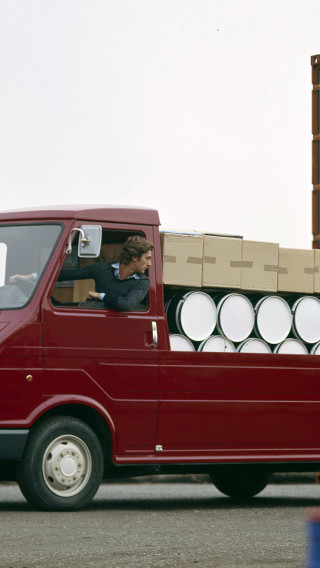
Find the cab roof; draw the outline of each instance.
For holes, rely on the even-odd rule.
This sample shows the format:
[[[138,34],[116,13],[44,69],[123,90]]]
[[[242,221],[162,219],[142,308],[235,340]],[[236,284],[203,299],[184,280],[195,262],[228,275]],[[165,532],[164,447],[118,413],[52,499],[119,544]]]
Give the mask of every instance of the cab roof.
[[[50,206],[6,211],[0,212],[0,221],[28,221],[32,220],[43,221],[50,220],[77,219],[85,221],[102,222],[115,222],[131,224],[158,225],[160,224],[159,216],[157,210],[149,208],[111,205],[62,205],[58,206]]]

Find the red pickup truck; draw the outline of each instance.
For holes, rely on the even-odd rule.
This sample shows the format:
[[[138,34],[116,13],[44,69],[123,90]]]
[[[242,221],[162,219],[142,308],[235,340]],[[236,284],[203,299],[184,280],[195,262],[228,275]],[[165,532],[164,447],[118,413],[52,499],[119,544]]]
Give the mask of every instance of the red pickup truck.
[[[88,206],[65,206],[0,213],[0,330],[1,334],[0,427],[0,475],[2,480],[17,480],[24,495],[31,505],[42,509],[71,510],[82,507],[92,499],[103,479],[141,475],[207,473],[222,492],[233,497],[250,497],[265,488],[272,471],[318,471],[320,463],[320,357],[305,355],[171,351],[165,311],[158,212],[152,209]],[[151,284],[145,303],[135,311],[105,310],[103,302],[85,302],[83,281],[61,282],[58,277],[62,267],[114,260],[127,237],[137,233],[155,244],[148,273]],[[13,284],[11,277],[18,274],[36,274],[32,280],[16,278]]]

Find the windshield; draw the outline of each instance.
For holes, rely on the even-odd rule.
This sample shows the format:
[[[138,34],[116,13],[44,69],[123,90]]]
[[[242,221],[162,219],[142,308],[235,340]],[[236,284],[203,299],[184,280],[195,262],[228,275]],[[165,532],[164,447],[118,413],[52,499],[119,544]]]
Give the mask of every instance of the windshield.
[[[61,225],[55,224],[25,224],[23,225],[5,225],[0,226],[0,309],[10,309],[23,307],[29,300],[41,279],[42,274],[47,263],[54,249],[54,246],[61,231]]]

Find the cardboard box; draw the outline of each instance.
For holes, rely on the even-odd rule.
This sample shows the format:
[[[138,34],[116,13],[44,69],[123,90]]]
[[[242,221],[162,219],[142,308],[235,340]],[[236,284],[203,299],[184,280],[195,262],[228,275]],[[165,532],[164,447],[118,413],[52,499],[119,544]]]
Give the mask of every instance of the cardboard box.
[[[119,256],[122,250],[123,246],[124,243],[110,243],[108,244],[103,244],[101,247],[101,252],[100,256],[102,262],[110,262],[114,263],[119,261]]]
[[[315,248],[314,253],[314,293],[320,294],[320,250]]]
[[[74,282],[73,295],[73,302],[81,302],[85,301],[88,297],[89,290],[90,291],[95,291],[95,281],[92,279],[85,279],[83,280],[75,280]]]
[[[242,246],[242,239],[236,238],[221,237],[204,235],[203,258],[203,265],[202,286],[207,287],[234,288],[240,288],[241,284],[241,268]]]
[[[278,288],[278,291],[283,291],[299,293],[314,293],[314,250],[309,250],[285,248],[279,248]]]
[[[161,233],[162,258],[163,264],[163,283],[169,285],[201,287],[202,277],[203,235],[189,234],[165,233]]]
[[[276,243],[249,241],[243,240],[242,255],[241,288],[244,290],[253,290],[271,292],[276,292],[278,284],[278,263],[279,245]]]

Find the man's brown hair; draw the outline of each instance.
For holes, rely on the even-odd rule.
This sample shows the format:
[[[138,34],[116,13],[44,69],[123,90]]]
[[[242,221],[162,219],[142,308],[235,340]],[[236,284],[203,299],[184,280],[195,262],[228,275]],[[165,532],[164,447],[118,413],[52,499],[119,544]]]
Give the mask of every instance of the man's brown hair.
[[[147,240],[143,237],[139,235],[135,235],[128,238],[125,243],[120,254],[119,259],[120,264],[129,264],[132,260],[133,256],[137,256],[139,260],[143,254],[153,249],[154,247],[153,243]]]

